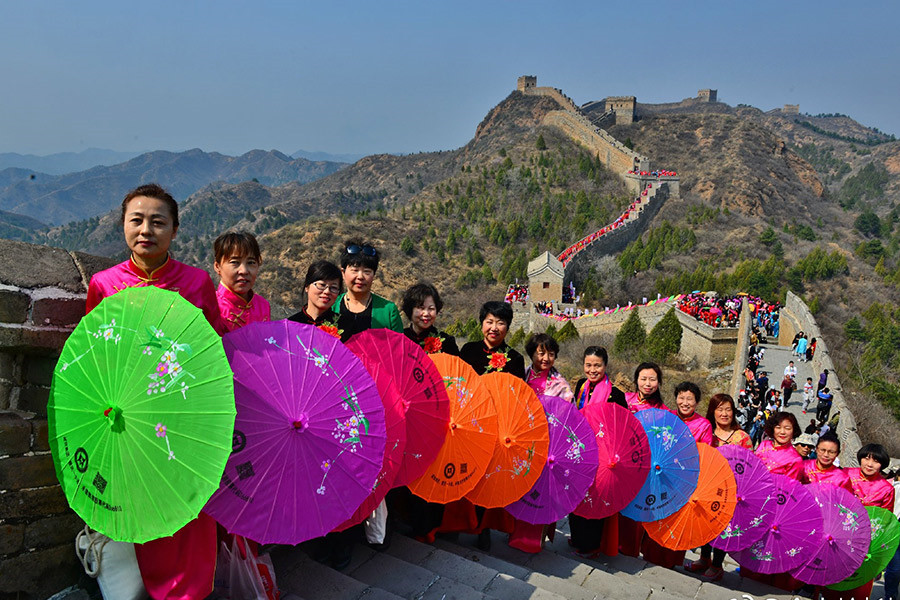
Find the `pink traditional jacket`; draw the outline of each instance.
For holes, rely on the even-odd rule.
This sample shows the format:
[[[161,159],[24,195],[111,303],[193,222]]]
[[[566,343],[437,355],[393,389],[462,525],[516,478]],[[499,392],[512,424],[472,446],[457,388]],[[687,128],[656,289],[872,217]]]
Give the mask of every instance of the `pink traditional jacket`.
[[[135,544],[135,554],[146,590],[153,600],[187,600],[206,597],[212,592],[216,560],[216,522],[202,511],[196,519],[189,522],[172,536],[154,540],[144,544]],[[169,257],[162,266],[149,273],[137,266],[131,259],[96,274],[90,280],[85,313],[92,311],[103,299],[129,287],[154,286],[176,292],[203,311],[205,317],[220,335],[224,332],[219,317],[214,286],[208,274],[203,270],[183,264]]]
[[[259,294],[253,294],[249,302],[231,290],[221,282],[216,292],[219,314],[223,328],[229,332],[253,322],[262,322],[270,320],[270,306],[267,300]]]
[[[893,485],[886,479],[881,474],[877,474],[875,478],[871,480],[866,479],[859,468],[846,469],[853,492],[865,506],[872,506],[884,508],[893,511],[895,499],[895,491]]]
[[[801,474],[801,482],[805,484],[814,483],[829,483],[845,489],[850,492],[854,492],[851,486],[850,479],[847,471],[833,465],[824,470],[820,469],[816,460],[805,460],[803,463],[803,470]]]
[[[664,404],[656,405],[651,404],[642,399],[637,392],[629,392],[624,395],[629,409],[633,413],[635,413],[645,409],[654,408],[665,410],[673,413],[675,412]]]
[[[713,440],[713,432],[712,427],[707,419],[702,417],[695,412],[689,417],[682,420],[688,427],[696,442],[701,442],[711,445]]]
[[[771,473],[776,474],[782,474],[799,481],[803,467],[803,459],[791,444],[776,448],[771,438],[762,441],[756,451],[757,456],[761,459]]]
[[[552,367],[548,373],[538,373],[531,366],[526,373],[526,381],[538,396],[543,395],[559,397],[570,403],[574,397],[574,395],[568,383],[562,375]]]
[[[176,292],[203,311],[204,315],[217,332],[221,334],[224,330],[219,323],[219,314],[214,286],[208,274],[203,270],[185,264],[168,257],[165,263],[149,274],[135,264],[131,258],[124,262],[95,274],[91,279],[88,290],[86,306],[86,312],[90,312],[101,300],[126,288],[153,286]]]

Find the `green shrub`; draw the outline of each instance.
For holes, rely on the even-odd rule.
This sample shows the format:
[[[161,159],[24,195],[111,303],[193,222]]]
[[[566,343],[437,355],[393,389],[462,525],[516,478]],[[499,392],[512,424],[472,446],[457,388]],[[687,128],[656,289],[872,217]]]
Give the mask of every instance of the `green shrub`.
[[[646,330],[638,315],[638,308],[633,308],[628,317],[617,333],[614,344],[614,350],[618,353],[632,353],[640,351],[645,345],[647,338]]]
[[[678,353],[680,349],[682,337],[682,327],[673,308],[669,310],[663,318],[652,329],[649,335],[649,340],[647,345],[648,353],[653,360],[659,363],[663,363],[670,357]]]

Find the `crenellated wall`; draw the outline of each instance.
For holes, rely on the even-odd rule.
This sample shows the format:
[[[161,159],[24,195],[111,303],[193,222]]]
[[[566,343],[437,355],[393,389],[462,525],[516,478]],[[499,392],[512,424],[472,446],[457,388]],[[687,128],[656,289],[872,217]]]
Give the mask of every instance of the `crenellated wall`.
[[[604,256],[617,254],[625,249],[628,244],[639,238],[656,215],[669,195],[668,184],[656,184],[643,199],[637,210],[632,212],[623,224],[599,237],[582,250],[573,255],[566,265],[564,286],[572,281],[579,282],[583,281],[594,261]]]
[[[609,169],[621,176],[632,170],[643,171],[652,171],[650,159],[634,152],[605,131],[594,125],[585,117],[578,112],[563,110],[549,112],[544,118],[544,124],[554,126],[560,129],[570,137],[583,145],[599,157],[600,161]]]
[[[63,344],[84,313],[87,282],[92,274],[113,264],[111,260],[43,246],[0,240],[0,598],[43,599],[77,582],[82,569],[73,552],[74,536],[85,524],[70,510],[56,477],[48,442],[47,403],[54,366]]]

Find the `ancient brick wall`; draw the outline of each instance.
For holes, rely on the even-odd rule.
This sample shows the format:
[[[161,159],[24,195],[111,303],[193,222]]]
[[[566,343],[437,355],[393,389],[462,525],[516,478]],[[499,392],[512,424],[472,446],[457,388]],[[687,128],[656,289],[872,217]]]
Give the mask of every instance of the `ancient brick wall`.
[[[600,161],[608,168],[619,175],[623,175],[630,170],[639,170],[648,171],[652,170],[649,158],[645,157],[634,152],[605,131],[595,126],[585,117],[579,114],[567,111],[552,111],[544,117],[544,124],[554,126],[560,129],[570,137],[583,145],[599,157]]]
[[[573,256],[566,265],[564,285],[568,285],[570,281],[575,281],[577,286],[583,281],[594,261],[607,255],[615,255],[623,251],[628,244],[634,241],[643,234],[647,226],[656,215],[669,194],[667,184],[656,185],[639,206],[637,210],[632,212],[623,225],[599,237],[584,249]]]
[[[56,477],[48,442],[47,404],[53,371],[60,351],[69,334],[84,313],[86,286],[92,274],[113,264],[109,260],[47,247],[0,240],[0,598],[44,598],[78,581],[81,567],[74,554],[74,536],[84,523],[69,509]]]

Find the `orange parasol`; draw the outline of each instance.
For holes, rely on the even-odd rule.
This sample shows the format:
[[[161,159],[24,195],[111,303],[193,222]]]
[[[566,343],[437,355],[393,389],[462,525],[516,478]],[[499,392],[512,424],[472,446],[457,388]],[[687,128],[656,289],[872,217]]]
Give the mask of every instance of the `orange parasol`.
[[[431,354],[431,358],[442,377],[450,400],[450,424],[443,444],[436,458],[423,475],[407,485],[414,494],[428,501],[445,504],[461,498],[476,486],[491,460],[496,442],[498,425],[497,412],[490,394],[481,379],[469,365],[457,357],[445,354]]]
[[[732,518],[736,505],[737,483],[728,461],[720,452],[706,444],[697,444],[700,469],[697,487],[685,506],[673,514],[661,520],[644,523],[645,529],[650,537],[662,546],[672,550],[687,550],[701,546],[716,538],[726,527]]]
[[[493,399],[497,409],[499,421],[498,433],[492,459],[485,474],[472,491],[465,496],[475,504],[488,508],[503,507],[518,500],[531,489],[543,470],[547,457],[549,445],[549,430],[545,412],[542,404],[530,386],[521,379],[507,373],[493,372],[482,376],[482,381]]]

